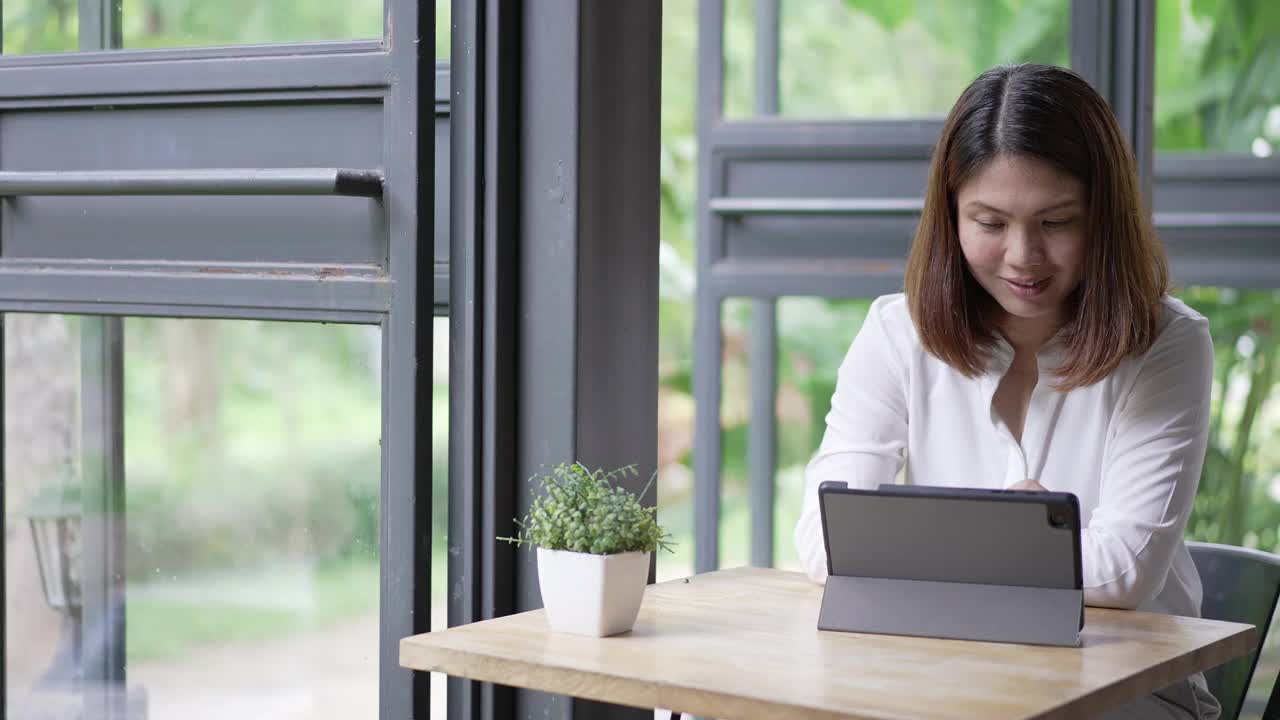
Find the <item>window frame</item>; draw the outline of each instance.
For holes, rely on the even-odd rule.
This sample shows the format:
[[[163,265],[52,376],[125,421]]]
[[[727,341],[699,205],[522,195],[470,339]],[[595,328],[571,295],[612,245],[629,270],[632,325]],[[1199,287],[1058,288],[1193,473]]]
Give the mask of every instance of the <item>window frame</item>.
[[[915,191],[885,197],[884,186],[920,188],[944,118],[812,120],[772,117],[726,120],[724,104],[724,0],[699,0],[697,244],[693,388],[695,404],[694,504],[695,572],[707,572],[719,568],[721,433],[718,411],[721,402],[722,306],[727,297],[754,298],[750,381],[753,406],[748,448],[753,563],[772,565],[773,487],[776,468],[776,419],[772,410],[776,392],[777,296],[870,297],[901,290],[907,244],[924,199]],[[1144,193],[1151,198],[1155,4],[1109,0],[1070,0],[1070,64],[1107,98],[1134,150]],[[755,95],[759,116],[777,114],[779,0],[757,0]],[[821,194],[828,181],[811,168],[833,163],[847,171],[863,163],[882,163],[892,172],[864,178],[852,199]],[[764,218],[788,223],[787,243],[769,244],[766,230],[737,243],[749,221]],[[796,233],[821,226],[822,258],[800,256],[794,252]],[[753,162],[759,169],[751,176],[753,196],[743,196],[738,179]]]
[[[3,257],[3,230],[0,226],[0,332],[7,312],[57,313],[105,316],[91,323],[84,352],[97,360],[89,372],[101,378],[101,437],[111,439],[111,460],[97,476],[118,504],[123,498],[122,454],[120,317],[129,316],[236,318],[379,324],[382,338],[382,420],[379,645],[379,718],[427,717],[430,706],[430,677],[398,666],[399,639],[430,630],[431,494],[431,366],[417,360],[431,357],[432,315],[447,312],[447,285],[438,293],[435,278],[448,276],[447,242],[431,243],[435,199],[434,165],[436,123],[448,115],[448,82],[442,82],[443,97],[436,93],[437,78],[449,72],[434,59],[434,12],[423,11],[419,0],[385,0],[384,39],[376,41],[0,56],[0,113],[34,108],[249,102],[265,104],[315,99],[380,103],[382,115],[381,169],[386,177],[380,206],[387,225],[387,256],[381,269],[359,269],[331,276],[289,263],[212,273],[167,259],[137,267],[88,260],[45,263],[17,262]],[[120,45],[121,0],[80,0],[81,50],[105,50]],[[0,656],[0,707],[6,702],[7,681]],[[100,698],[85,697],[95,710],[109,710]],[[3,513],[3,466],[0,462],[0,509]],[[4,624],[0,622],[0,647],[4,646]],[[419,47],[418,37],[433,39]],[[0,417],[0,454],[4,434]]]

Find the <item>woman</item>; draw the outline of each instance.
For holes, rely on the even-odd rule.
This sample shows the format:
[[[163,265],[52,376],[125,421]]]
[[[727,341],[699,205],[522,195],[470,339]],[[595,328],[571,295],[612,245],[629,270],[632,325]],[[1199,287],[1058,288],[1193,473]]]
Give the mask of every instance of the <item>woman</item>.
[[[995,68],[978,77],[951,109],[932,161],[923,213],[909,254],[904,294],[877,298],[841,366],[823,441],[806,472],[806,490],[794,542],[810,578],[825,581],[826,559],[817,504],[817,487],[826,480],[869,489],[893,480],[905,462],[907,483],[1072,492],[1080,498],[1085,603],[1199,617],[1201,583],[1183,539],[1206,449],[1213,358],[1207,320],[1168,294],[1167,266],[1138,187],[1134,161],[1107,103],[1082,78],[1065,69],[1037,64]],[[1197,675],[1113,712],[1109,717],[1217,718],[1219,705]]]

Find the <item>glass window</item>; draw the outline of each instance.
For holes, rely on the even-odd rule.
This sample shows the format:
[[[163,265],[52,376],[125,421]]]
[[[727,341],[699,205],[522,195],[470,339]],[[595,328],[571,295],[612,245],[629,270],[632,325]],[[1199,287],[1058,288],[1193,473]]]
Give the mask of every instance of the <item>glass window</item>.
[[[448,627],[448,551],[448,531],[449,391],[449,320],[447,315],[433,318],[432,403],[432,503],[431,630],[440,630]],[[447,716],[447,674],[431,672],[431,719],[445,720]]]
[[[1280,379],[1280,290],[1242,290],[1214,287],[1190,287],[1179,294],[1182,299],[1209,319],[1216,355],[1210,434],[1204,469],[1187,533],[1190,539],[1255,548],[1280,554],[1280,393],[1276,392]],[[1241,718],[1259,718],[1280,668],[1280,634],[1273,632],[1265,645]]]
[[[774,521],[774,566],[791,570],[799,567],[791,536],[800,511],[804,467],[821,440],[840,362],[866,316],[872,299],[834,300],[806,297],[779,298],[776,317],[778,331],[776,411],[777,433]],[[720,566],[727,568],[750,563],[750,468],[748,462],[751,403],[750,359],[752,299],[731,298],[725,302],[722,316],[724,341],[721,375],[721,473]],[[659,420],[659,520],[678,541],[674,554],[658,553],[658,580],[687,576],[693,572],[693,488],[692,457],[694,406],[691,390],[691,354],[670,345],[673,341],[665,337],[660,363]]]
[[[754,58],[756,42],[754,20],[755,0],[725,0],[724,7],[723,48],[724,60],[723,94],[725,118],[747,118],[754,115],[755,81]],[[696,21],[689,26],[696,29]],[[697,69],[696,60],[691,69]]]
[[[963,89],[981,72],[997,64],[1016,62],[1069,64],[1069,2],[1065,0],[1011,0],[886,2],[882,0],[810,0],[780,3],[779,113],[785,116],[887,118],[944,116]],[[746,117],[751,111],[750,95],[739,97],[753,83],[753,15],[750,0],[731,1],[727,9],[725,35],[726,55],[726,117]]]
[[[337,40],[380,39],[383,35],[383,0],[362,0],[307,2],[300,0],[232,0],[222,3],[202,3],[189,0],[123,0],[123,47],[136,49],[188,47]],[[2,7],[4,55],[69,52],[78,50],[78,4],[76,0],[5,0]],[[436,0],[435,58],[446,61],[450,58],[450,0]]]
[[[1269,2],[1239,2],[1232,0],[1163,0],[1157,4],[1156,42],[1155,145],[1159,151],[1202,151],[1232,153],[1268,157],[1280,146],[1280,84],[1275,81],[1280,72],[1280,4]]]
[[[444,61],[449,61],[451,57],[451,0],[436,0],[435,9],[435,41],[436,59]]]
[[[94,488],[85,469],[95,462],[86,439],[93,431],[92,396],[101,383],[82,363],[81,334],[92,320],[71,316],[10,314],[5,317],[6,660],[8,713],[94,703],[109,645],[123,646],[123,666],[110,671],[125,679],[104,689],[152,718],[368,716],[378,705],[381,339],[378,327],[269,322],[128,318],[124,321],[122,514],[85,512]],[[103,567],[121,567],[120,583],[103,599],[81,590],[96,578],[111,588]],[[120,539],[116,547],[86,541],[94,524]]]
[[[804,484],[804,468],[821,442],[840,364],[864,321],[874,298],[840,300],[806,297],[785,297],[778,300],[777,311],[778,342],[776,407],[778,468],[775,485],[774,538],[775,565],[780,568],[801,569],[791,537],[800,513]]]
[[[122,0],[122,27],[123,47],[135,49],[192,47],[371,39],[383,38],[384,6],[382,0],[309,1],[305,0],[227,0],[215,3],[186,0]],[[77,51],[79,14],[77,0],[5,0],[2,7],[4,54],[21,54]],[[437,20],[437,57],[448,58],[448,0],[441,0],[436,6]]]
[[[694,481],[693,468],[694,405],[692,382],[691,324],[685,312],[691,287],[681,287],[679,260],[663,260],[663,297],[660,304],[659,392],[658,415],[658,521],[674,538],[673,552],[657,552],[657,581],[688,576],[694,574]],[[749,555],[749,508],[747,504],[746,429],[750,411],[749,380],[746,352],[749,345],[750,301],[731,297],[723,303],[722,314],[724,350],[721,372],[721,512],[719,520],[720,567],[731,567],[747,563]]]
[[[379,0],[226,0],[214,3],[197,0],[123,0],[123,39],[125,48],[165,48],[339,40],[380,39],[383,35],[383,1]]]
[[[10,55],[75,51],[78,45],[78,4],[76,0],[5,0],[0,5],[0,24],[2,28],[3,54]]]
[[[656,569],[658,580],[689,576],[693,569],[692,536],[692,437],[693,433],[692,354],[694,267],[694,220],[696,212],[696,145],[695,120],[697,57],[697,2],[666,2],[662,12],[661,115],[661,178],[659,278],[658,520],[676,537],[675,554],[658,552]]]

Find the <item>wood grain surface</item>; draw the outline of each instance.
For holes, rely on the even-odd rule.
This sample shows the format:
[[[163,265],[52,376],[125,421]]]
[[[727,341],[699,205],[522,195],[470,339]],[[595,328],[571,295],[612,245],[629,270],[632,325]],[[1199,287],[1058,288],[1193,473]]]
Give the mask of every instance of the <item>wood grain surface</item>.
[[[607,638],[590,638],[550,632],[543,611],[538,610],[402,639],[399,660],[404,667],[639,707],[679,709],[687,713],[730,720],[822,718],[1085,718],[1248,652],[1257,639],[1253,626],[1151,613],[1088,608],[1080,649],[821,631],[815,629],[822,589],[798,573],[756,568],[736,568],[648,586],[636,627],[629,633]]]

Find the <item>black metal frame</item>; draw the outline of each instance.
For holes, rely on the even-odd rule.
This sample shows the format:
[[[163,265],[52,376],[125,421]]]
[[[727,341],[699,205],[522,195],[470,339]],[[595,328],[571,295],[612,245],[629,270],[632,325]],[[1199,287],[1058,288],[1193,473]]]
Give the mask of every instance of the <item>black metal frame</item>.
[[[399,639],[430,629],[431,407],[430,360],[433,316],[448,296],[433,292],[433,278],[447,273],[447,245],[430,243],[435,198],[433,178],[435,124],[449,109],[434,93],[438,70],[433,53],[434,15],[418,0],[386,0],[385,37],[380,41],[143,51],[106,50],[119,47],[121,0],[80,0],[81,53],[24,57],[0,57],[0,119],[9,111],[95,107],[275,106],[301,101],[360,102],[380,107],[382,196],[373,213],[385,223],[386,255],[374,264],[206,262],[170,258],[106,262],[77,258],[41,262],[7,256],[0,227],[0,311],[85,314],[88,372],[101,378],[95,434],[108,446],[95,476],[104,518],[110,518],[123,501],[119,415],[119,316],[250,318],[380,324],[383,344],[379,713],[380,718],[426,717],[429,712],[429,677],[398,666]],[[107,617],[113,612],[112,553],[108,552],[94,591]],[[123,679],[122,656],[98,671],[103,680]],[[100,529],[105,543],[122,528],[118,523],[105,521]],[[0,663],[0,706],[7,685]],[[350,191],[334,174],[333,191]],[[93,707],[92,715],[99,718],[111,708]],[[117,641],[113,658],[124,650]]]
[[[356,170],[333,168],[308,168],[303,169],[182,170],[164,171],[0,172],[0,197],[34,196],[145,195],[339,195],[359,197],[381,198],[383,186],[382,172],[375,170]]]
[[[637,464],[645,481],[656,464],[657,396],[658,113],[627,110],[659,107],[660,6],[647,0],[612,3],[572,0],[526,3],[456,0],[453,5],[452,236],[450,507],[450,626],[541,606],[532,556],[494,541],[531,502],[527,478],[549,465],[574,458],[593,465]],[[449,679],[450,717],[639,717],[649,713],[559,696]]]
[[[520,5],[489,0],[453,0],[452,84],[456,92],[451,121],[451,260],[450,369],[449,626],[457,626],[514,612],[516,559],[514,547],[492,541],[515,513],[513,478],[516,449],[515,412],[516,315],[514,311],[518,262],[520,59]],[[514,694],[510,688],[449,677],[447,698],[449,718],[506,718],[513,713]]]

